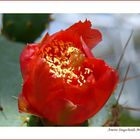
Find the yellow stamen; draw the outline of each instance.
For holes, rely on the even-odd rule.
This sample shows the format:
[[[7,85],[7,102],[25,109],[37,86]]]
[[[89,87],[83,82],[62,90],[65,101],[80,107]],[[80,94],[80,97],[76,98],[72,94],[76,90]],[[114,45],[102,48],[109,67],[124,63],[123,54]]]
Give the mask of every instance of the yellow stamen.
[[[66,83],[71,84],[82,86],[86,81],[86,79],[92,72],[93,71],[89,68],[86,68],[82,65],[85,59],[85,55],[80,49],[76,48],[74,44],[72,42],[68,42],[58,41],[56,40],[54,41],[42,51],[40,51],[39,55],[44,59],[45,59],[50,68],[50,73],[51,73],[53,77],[63,78],[66,82]]]

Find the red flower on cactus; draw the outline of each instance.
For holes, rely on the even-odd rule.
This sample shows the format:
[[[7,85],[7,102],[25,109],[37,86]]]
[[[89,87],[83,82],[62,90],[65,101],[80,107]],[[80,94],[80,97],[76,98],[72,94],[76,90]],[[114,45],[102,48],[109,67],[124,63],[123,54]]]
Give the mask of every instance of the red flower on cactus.
[[[44,118],[57,125],[77,125],[83,122],[91,117],[97,113],[104,105],[113,92],[118,82],[118,76],[116,71],[102,60],[96,58],[92,55],[91,50],[94,47],[102,40],[102,36],[100,32],[96,29],[92,29],[90,21],[83,22],[79,22],[73,25],[66,30],[62,30],[52,35],[47,34],[40,43],[36,44],[28,44],[24,49],[21,54],[20,59],[21,70],[23,78],[23,85],[22,92],[19,96],[18,101],[19,107],[19,111],[29,113]]]

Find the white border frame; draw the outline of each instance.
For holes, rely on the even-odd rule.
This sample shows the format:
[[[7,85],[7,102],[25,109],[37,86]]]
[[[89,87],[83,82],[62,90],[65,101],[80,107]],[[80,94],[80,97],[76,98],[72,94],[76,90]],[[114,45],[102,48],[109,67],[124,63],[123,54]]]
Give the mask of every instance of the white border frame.
[[[98,127],[1,127],[0,130],[0,138],[5,139],[45,139],[85,139],[125,139],[139,139],[140,137],[140,128],[138,127]]]
[[[40,13],[139,13],[140,11],[140,1],[0,1],[0,13]]]
[[[140,1],[86,1],[27,1],[0,1],[0,13],[140,13]],[[0,138],[15,139],[50,139],[83,139],[99,139],[97,138],[104,139],[135,139],[139,139],[140,137],[140,128],[138,127],[110,127],[112,128],[104,127],[51,127],[19,127],[0,127]],[[114,130],[115,131],[110,131],[110,129]]]

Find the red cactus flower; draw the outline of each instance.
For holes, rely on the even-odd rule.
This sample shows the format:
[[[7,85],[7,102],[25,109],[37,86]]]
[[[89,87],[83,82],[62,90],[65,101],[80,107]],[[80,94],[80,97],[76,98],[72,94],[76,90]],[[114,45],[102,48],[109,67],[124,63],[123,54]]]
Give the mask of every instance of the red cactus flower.
[[[24,49],[21,54],[20,59],[21,70],[23,78],[23,85],[22,92],[19,96],[18,101],[19,107],[19,111],[29,113],[44,118],[57,125],[76,125],[82,123],[97,113],[104,105],[113,92],[118,82],[118,76],[116,71],[102,60],[96,58],[92,55],[91,50],[94,47],[102,40],[102,36],[100,32],[96,29],[92,29],[90,21],[83,22],[79,22],[73,25],[67,29],[58,32],[50,36],[51,35],[46,34],[41,43],[35,44],[28,44]]]

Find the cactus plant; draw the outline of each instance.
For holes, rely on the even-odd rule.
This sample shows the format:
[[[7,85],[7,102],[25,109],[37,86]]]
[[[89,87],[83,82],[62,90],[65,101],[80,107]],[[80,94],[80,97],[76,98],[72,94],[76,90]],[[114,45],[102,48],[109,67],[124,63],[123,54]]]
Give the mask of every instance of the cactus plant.
[[[0,37],[0,77],[0,108],[1,106],[0,115],[0,126],[19,126],[22,124],[22,120],[21,117],[23,116],[18,113],[17,104],[17,100],[14,98],[12,97],[17,97],[21,88],[21,83],[22,83],[20,71],[19,62],[19,56],[21,51],[24,46],[24,44],[12,42],[6,39],[5,37],[1,36]]]
[[[27,43],[34,42],[34,41],[42,32],[46,27],[48,27],[50,20],[51,22],[50,14],[3,14],[3,27],[2,32],[4,35],[10,39],[15,41]]]
[[[24,44],[22,43],[18,43],[10,41],[3,36],[0,35],[0,90],[0,126],[20,126],[24,125],[29,126],[43,126],[42,120],[39,118],[35,116],[31,116],[24,114],[20,114],[18,111],[17,99],[16,99],[21,90],[22,79],[21,77],[19,63],[19,56],[24,46]],[[2,33],[6,36],[12,40],[16,41],[29,43],[34,41],[41,33],[45,28],[45,26],[49,24],[50,20],[50,15],[48,14],[4,14],[3,17],[3,26]],[[82,124],[84,126],[105,126],[104,123],[111,119],[112,119],[111,109],[116,102],[114,95],[113,95],[101,111],[99,112],[92,118]],[[128,112],[121,112],[125,110],[120,110],[119,115],[120,115],[119,120],[119,125],[124,126],[139,126],[140,124],[140,120],[136,120],[132,118]]]

